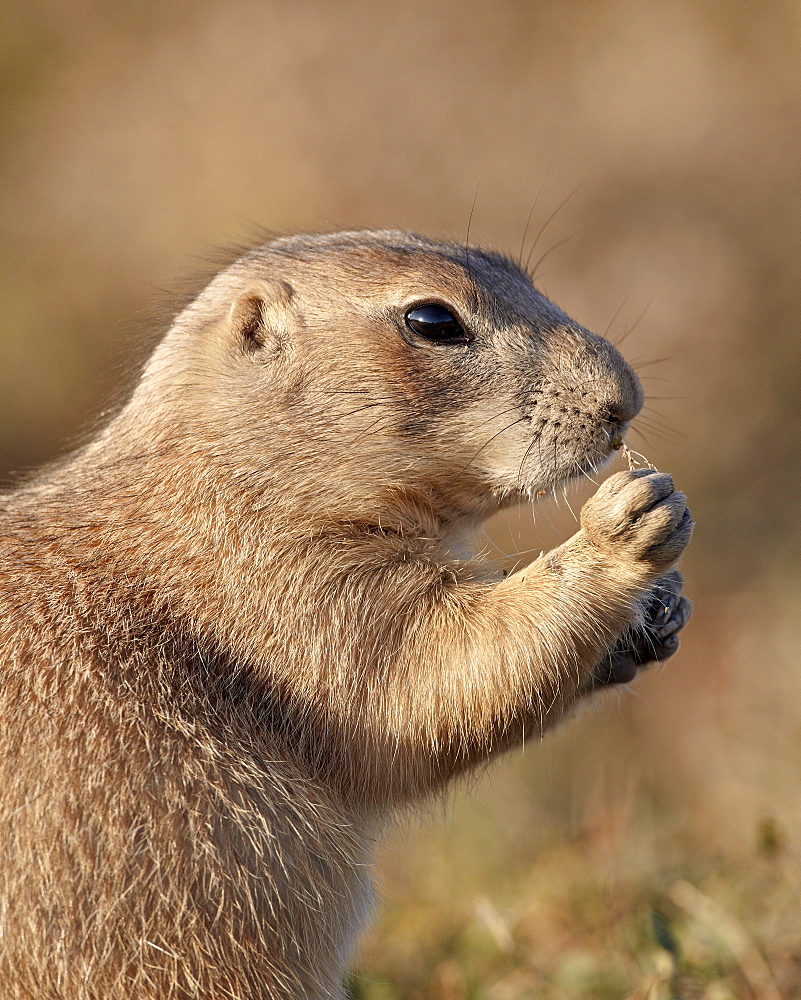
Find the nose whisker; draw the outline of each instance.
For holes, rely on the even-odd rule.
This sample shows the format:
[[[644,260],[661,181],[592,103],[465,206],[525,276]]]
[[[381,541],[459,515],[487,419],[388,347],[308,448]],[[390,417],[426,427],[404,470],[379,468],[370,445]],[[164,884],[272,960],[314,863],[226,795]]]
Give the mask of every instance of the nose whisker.
[[[475,461],[479,454],[487,448],[491,442],[510,429],[520,423],[528,419],[526,416],[522,416],[509,423],[494,434],[477,450],[465,466],[461,470],[460,474],[465,473]],[[508,409],[516,409],[516,407],[511,407]],[[501,412],[504,413],[509,411],[507,410]]]

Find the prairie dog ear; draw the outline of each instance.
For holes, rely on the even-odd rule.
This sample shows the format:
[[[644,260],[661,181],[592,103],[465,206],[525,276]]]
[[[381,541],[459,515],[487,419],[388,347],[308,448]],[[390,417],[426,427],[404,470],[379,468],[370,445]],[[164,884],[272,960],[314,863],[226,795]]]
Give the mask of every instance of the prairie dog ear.
[[[279,352],[285,345],[293,324],[291,305],[294,294],[292,286],[282,280],[267,280],[252,283],[242,291],[231,305],[228,316],[228,326],[233,339],[244,353],[253,353],[266,351],[268,355]]]

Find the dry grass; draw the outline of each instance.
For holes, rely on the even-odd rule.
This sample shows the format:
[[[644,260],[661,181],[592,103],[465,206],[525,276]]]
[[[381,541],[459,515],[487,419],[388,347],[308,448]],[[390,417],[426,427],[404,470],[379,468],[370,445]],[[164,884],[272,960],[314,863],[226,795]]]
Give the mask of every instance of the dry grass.
[[[446,1000],[480,997],[492,1000],[622,1000],[728,1000],[752,996],[764,1000],[801,997],[801,911],[797,870],[768,819],[754,833],[752,849],[738,853],[711,852],[684,836],[665,837],[654,819],[627,831],[625,841],[604,845],[590,835],[552,835],[531,852],[503,844],[504,837],[477,844],[470,832],[449,830],[449,840],[466,835],[476,853],[463,860],[467,868],[481,865],[482,877],[461,869],[444,876],[433,852],[449,850],[444,838],[425,839],[433,853],[410,862],[394,859],[393,876],[412,879],[394,898],[372,943],[368,943],[352,988],[356,997],[378,1000],[401,997]],[[502,827],[507,816],[495,817]]]

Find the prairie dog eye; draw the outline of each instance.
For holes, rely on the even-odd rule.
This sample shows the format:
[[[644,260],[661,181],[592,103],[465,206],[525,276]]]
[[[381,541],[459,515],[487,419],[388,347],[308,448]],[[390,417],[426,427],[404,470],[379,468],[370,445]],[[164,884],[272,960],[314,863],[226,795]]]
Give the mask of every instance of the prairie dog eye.
[[[405,315],[405,321],[408,328],[417,335],[433,342],[448,344],[461,344],[468,343],[470,338],[454,315],[445,307],[434,303],[412,307]]]

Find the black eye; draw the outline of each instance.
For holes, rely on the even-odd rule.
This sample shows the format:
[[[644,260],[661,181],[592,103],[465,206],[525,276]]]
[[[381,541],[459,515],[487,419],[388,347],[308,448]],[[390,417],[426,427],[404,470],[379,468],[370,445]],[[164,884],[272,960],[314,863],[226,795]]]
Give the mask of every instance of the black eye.
[[[470,339],[458,321],[447,308],[436,304],[429,304],[412,308],[406,313],[405,318],[407,327],[416,334],[429,340],[440,343],[467,343]]]

